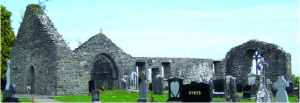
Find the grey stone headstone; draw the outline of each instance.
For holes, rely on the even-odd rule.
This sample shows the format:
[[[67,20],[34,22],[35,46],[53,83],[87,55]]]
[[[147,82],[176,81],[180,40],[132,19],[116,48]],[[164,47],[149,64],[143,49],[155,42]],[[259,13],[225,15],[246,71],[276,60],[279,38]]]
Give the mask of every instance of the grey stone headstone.
[[[150,101],[147,97],[147,89],[148,91],[146,80],[146,76],[147,78],[146,73],[144,69],[141,70],[138,71],[140,71],[139,76],[139,94],[140,98],[136,101],[139,102],[149,102]]]
[[[163,95],[163,79],[161,75],[156,75],[153,83],[154,85],[153,90],[155,95],[156,94]]]
[[[236,102],[238,99],[237,93],[236,90],[236,78],[232,77],[230,79],[230,96],[232,100],[232,102]]]
[[[229,100],[230,96],[230,78],[233,76],[229,75],[225,77],[225,98],[227,99],[228,98]]]
[[[225,88],[225,96],[226,100],[229,100],[227,101],[231,100],[232,102],[236,102],[238,98],[236,92],[237,94],[236,89],[236,78],[229,75],[225,77],[225,83],[226,81]]]
[[[278,76],[278,78],[276,82],[274,84],[274,88],[275,86],[278,90],[276,94],[276,101],[274,102],[289,102],[287,92],[285,90],[286,87],[289,87],[289,83],[287,82],[286,81],[283,76]]]
[[[100,101],[100,91],[98,90],[93,90],[92,93],[92,100],[93,102]]]

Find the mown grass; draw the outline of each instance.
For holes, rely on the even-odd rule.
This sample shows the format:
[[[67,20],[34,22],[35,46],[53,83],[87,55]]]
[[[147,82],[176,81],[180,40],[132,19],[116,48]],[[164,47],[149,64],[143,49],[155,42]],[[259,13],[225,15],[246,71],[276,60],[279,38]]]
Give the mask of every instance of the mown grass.
[[[214,98],[211,100],[219,102],[226,101],[226,99],[224,98]]]
[[[123,90],[107,90],[105,91],[100,91],[100,101],[103,102],[137,102],[137,99],[139,99],[139,93],[137,92],[131,92]],[[67,95],[65,96],[52,98],[55,100],[63,102],[91,102],[92,100],[91,96],[85,95]],[[168,99],[168,93],[164,93],[164,95],[154,95],[153,92],[148,92],[148,97],[151,101],[151,96],[153,96],[154,101],[162,102],[166,102]],[[224,98],[213,98],[213,101],[220,102],[226,102],[226,99]],[[256,102],[255,100],[243,99],[239,99],[239,102]],[[289,101],[292,102],[297,102],[295,101],[299,98],[295,97],[289,97]],[[237,94],[240,95],[242,94]]]
[[[288,99],[289,97],[289,102],[296,102],[298,98],[298,97],[289,96]],[[276,98],[274,96],[274,101],[276,101]]]
[[[134,93],[123,90],[106,90],[104,91],[100,91],[100,101],[103,102],[137,102],[137,99],[139,99],[139,93],[135,92]],[[92,100],[91,96],[83,95],[66,95],[68,96],[56,97],[52,98],[52,99],[63,102],[91,102]],[[162,102],[166,102],[168,98],[168,93],[166,93],[163,95],[155,95],[151,92],[149,92],[147,96],[151,101],[151,94],[153,97],[154,101]]]

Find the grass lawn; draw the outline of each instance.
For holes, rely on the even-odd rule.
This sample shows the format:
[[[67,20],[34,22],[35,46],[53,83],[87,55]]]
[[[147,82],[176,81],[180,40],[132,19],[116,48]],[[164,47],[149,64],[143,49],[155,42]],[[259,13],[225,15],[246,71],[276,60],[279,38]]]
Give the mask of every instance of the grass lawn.
[[[100,101],[103,102],[137,102],[137,99],[139,99],[139,93],[137,92],[132,93],[128,91],[122,90],[107,90],[103,91],[100,91]],[[56,97],[52,98],[52,99],[63,102],[91,102],[92,100],[91,96],[85,95],[66,95],[68,96]],[[154,101],[165,102],[167,101],[168,97],[168,93],[166,93],[163,95],[153,95],[153,93],[154,92],[148,92],[148,97],[151,101],[151,96],[152,94],[154,99]]]
[[[134,92],[132,93],[128,91],[122,90],[108,90],[104,91],[100,91],[100,101],[103,102],[136,102],[139,97],[139,93],[138,92]],[[91,96],[85,95],[67,95],[65,96],[52,98],[55,100],[63,102],[91,102],[92,100]],[[154,100],[155,101],[162,102],[166,102],[168,99],[168,93],[164,93],[164,95],[154,95],[153,92],[148,92],[148,97],[151,101],[151,95],[153,96]],[[221,102],[226,102],[226,99],[224,98],[213,98],[214,101]],[[255,100],[241,99],[239,99],[241,103],[242,102],[256,102]],[[289,97],[289,101],[292,102],[297,102],[295,101],[299,98],[295,97]]]

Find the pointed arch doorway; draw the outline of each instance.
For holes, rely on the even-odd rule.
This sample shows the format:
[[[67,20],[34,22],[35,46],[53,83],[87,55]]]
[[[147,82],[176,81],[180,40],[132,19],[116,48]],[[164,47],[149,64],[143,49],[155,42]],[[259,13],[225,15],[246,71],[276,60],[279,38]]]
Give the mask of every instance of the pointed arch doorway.
[[[118,84],[117,71],[116,66],[112,60],[108,55],[102,54],[97,56],[94,63],[93,64],[91,74],[91,79],[94,80],[95,88],[95,90],[100,89],[103,87],[107,90],[117,89],[118,88]]]

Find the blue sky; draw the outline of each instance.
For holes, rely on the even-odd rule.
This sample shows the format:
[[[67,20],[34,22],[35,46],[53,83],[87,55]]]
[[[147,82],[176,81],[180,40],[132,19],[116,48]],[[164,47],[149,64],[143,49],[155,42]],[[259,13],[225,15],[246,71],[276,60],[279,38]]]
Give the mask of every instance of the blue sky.
[[[179,57],[200,58],[223,59],[228,51],[232,48],[253,39],[258,39],[258,40],[276,44],[283,48],[286,52],[291,53],[292,59],[292,70],[294,75],[299,75],[299,1],[297,0],[230,0],[230,2],[227,0],[181,0],[183,1],[175,0],[139,1],[111,0],[78,0],[74,1],[62,0],[51,0],[45,3],[47,11],[46,12],[59,32],[67,42],[72,50],[78,46],[77,41],[85,42],[91,37],[100,32],[101,27],[104,34],[127,53],[135,57]],[[19,0],[2,0],[0,3],[13,13],[12,18],[12,26],[16,34],[21,22],[21,16],[25,11],[27,4],[37,4],[39,0],[23,0],[21,4]]]

